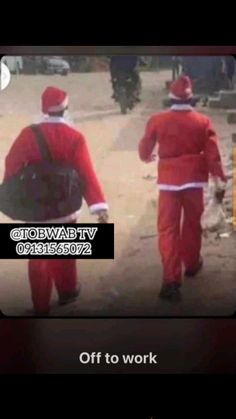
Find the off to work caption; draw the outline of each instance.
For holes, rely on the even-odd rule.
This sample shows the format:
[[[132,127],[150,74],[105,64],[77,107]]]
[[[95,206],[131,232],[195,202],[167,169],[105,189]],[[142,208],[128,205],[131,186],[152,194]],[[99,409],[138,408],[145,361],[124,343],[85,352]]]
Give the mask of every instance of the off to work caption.
[[[79,362],[82,364],[100,364],[104,362],[107,364],[117,364],[122,362],[124,364],[158,364],[157,358],[157,354],[150,352],[147,354],[124,354],[120,355],[107,353],[97,352],[87,353],[89,352],[83,352],[79,354]]]

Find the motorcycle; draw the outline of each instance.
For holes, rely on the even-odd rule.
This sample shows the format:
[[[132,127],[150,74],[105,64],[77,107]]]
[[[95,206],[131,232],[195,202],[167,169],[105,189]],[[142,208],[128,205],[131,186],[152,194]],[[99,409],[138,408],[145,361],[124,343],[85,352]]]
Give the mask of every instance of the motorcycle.
[[[128,109],[132,110],[137,102],[139,102],[139,97],[141,89],[141,83],[140,78],[137,84],[137,86],[134,86],[134,82],[132,78],[128,75],[120,75],[119,78],[114,79],[114,91],[115,89],[114,97],[115,101],[119,103],[122,115],[123,114],[127,114]]]

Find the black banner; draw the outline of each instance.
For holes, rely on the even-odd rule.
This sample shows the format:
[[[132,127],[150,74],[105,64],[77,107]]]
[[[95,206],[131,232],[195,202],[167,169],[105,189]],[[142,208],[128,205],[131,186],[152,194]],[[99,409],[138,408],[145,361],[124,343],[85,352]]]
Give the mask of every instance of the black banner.
[[[50,259],[65,258],[88,259],[114,259],[114,224],[0,224],[1,230],[1,240],[2,244],[0,254],[0,259],[37,259],[42,258]]]

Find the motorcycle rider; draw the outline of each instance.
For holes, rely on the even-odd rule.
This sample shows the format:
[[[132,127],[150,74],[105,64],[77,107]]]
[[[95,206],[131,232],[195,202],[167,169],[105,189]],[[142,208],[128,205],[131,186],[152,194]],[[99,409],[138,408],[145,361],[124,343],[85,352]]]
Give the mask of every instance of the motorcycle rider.
[[[118,81],[119,83],[119,78],[127,76],[131,78],[133,83],[135,99],[140,102],[138,95],[138,86],[141,82],[138,70],[139,58],[138,56],[130,55],[117,55],[110,57],[110,70],[113,93],[112,98],[116,100],[116,88]]]

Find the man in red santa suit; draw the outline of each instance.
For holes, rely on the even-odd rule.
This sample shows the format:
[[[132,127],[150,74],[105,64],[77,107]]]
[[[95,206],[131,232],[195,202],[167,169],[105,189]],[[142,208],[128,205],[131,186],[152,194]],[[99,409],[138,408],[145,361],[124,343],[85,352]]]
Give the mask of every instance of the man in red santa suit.
[[[148,121],[145,133],[139,144],[139,155],[142,161],[147,162],[153,161],[153,150],[157,146],[159,159],[158,166],[159,205],[158,212],[158,226],[159,246],[163,267],[163,282],[159,297],[164,299],[177,300],[181,298],[180,288],[182,279],[182,262],[185,267],[185,277],[195,276],[202,267],[203,261],[200,254],[201,244],[201,226],[200,222],[203,211],[203,186],[208,184],[209,173],[217,186],[215,190],[216,195],[219,200],[223,199],[226,179],[223,170],[218,145],[218,140],[210,119],[206,116],[194,110],[194,101],[191,80],[186,76],[182,75],[171,85],[170,90],[171,107],[167,111],[153,115]]]
[[[40,124],[40,129],[43,134],[51,153],[55,160],[60,161],[77,169],[84,182],[84,198],[90,210],[91,214],[97,214],[99,222],[107,222],[108,218],[108,207],[100,184],[97,178],[90,156],[86,140],[83,134],[74,129],[64,118],[64,113],[68,108],[68,96],[66,92],[55,87],[49,87],[42,93],[42,111],[45,117]],[[32,298],[34,309],[36,315],[44,315],[49,313],[52,288],[54,282],[59,296],[59,304],[65,304],[72,301],[78,297],[80,287],[77,281],[76,263],[76,259],[31,259],[29,263],[28,267]],[[25,163],[36,163],[41,160],[41,156],[34,133],[30,127],[26,127],[21,132],[14,142],[5,160],[5,173],[4,180],[15,174],[22,168]],[[48,220],[48,222],[55,223],[75,223],[79,214],[79,210],[74,213],[66,217],[54,220]]]

